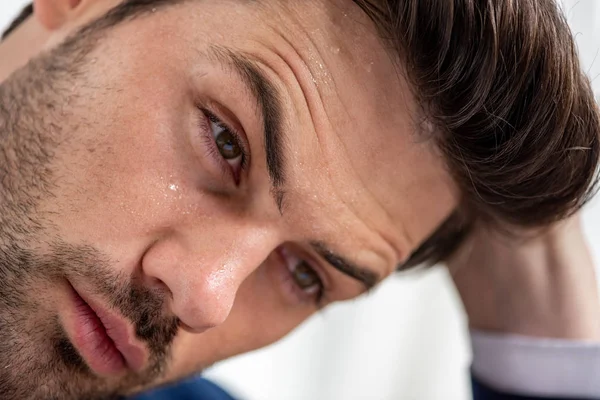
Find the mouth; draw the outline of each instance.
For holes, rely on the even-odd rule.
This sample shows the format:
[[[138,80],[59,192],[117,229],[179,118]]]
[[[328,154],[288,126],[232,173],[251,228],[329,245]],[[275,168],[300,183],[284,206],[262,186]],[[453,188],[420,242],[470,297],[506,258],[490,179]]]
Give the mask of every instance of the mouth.
[[[70,284],[71,294],[72,318],[66,323],[70,338],[76,348],[88,365],[96,374],[109,377],[114,376],[120,376],[129,371],[140,372],[144,367],[147,358],[144,346],[135,339],[133,327],[122,317],[114,312],[107,309],[82,294]]]

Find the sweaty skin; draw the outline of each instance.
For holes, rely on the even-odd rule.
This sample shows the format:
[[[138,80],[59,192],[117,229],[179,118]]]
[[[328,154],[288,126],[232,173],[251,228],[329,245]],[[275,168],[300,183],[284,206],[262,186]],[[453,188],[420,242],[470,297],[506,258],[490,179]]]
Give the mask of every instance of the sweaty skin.
[[[457,191],[432,142],[419,136],[417,107],[397,62],[385,48],[371,22],[351,1],[277,2],[179,1],[105,29],[98,24],[71,38],[78,29],[105,14],[117,1],[39,0],[35,16],[0,45],[0,125],[4,162],[12,167],[3,172],[0,271],[11,278],[0,284],[0,295],[13,294],[0,310],[0,316],[12,322],[10,330],[0,327],[1,350],[12,367],[0,370],[0,395],[30,393],[31,398],[100,398],[187,375],[225,358],[274,342],[326,304],[356,297],[366,290],[365,285],[330,265],[323,254],[365,268],[379,281],[390,274],[457,206]],[[278,188],[280,204],[274,199],[273,182],[267,167],[261,108],[223,53],[241,56],[267,78],[280,101],[284,183]],[[135,358],[145,360],[142,366],[111,375],[94,369],[96,359],[76,333],[81,319],[72,298],[83,298],[103,320],[116,321],[120,349],[134,348]],[[246,164],[224,160],[215,145],[222,123],[232,127],[247,152]],[[298,275],[285,254],[303,262]],[[204,109],[220,118],[215,123]],[[317,282],[310,287],[300,286],[300,282]]]
[[[112,0],[35,0],[35,15],[0,45],[0,138],[1,142],[0,267],[0,398],[105,398],[190,374],[216,361],[274,342],[326,304],[360,295],[366,288],[327,264],[310,243],[323,243],[355,264],[365,265],[383,280],[456,206],[457,193],[431,141],[419,137],[417,108],[399,65],[383,47],[371,23],[352,2],[339,0],[291,2],[189,1],[150,10],[144,16],[107,28],[67,38],[121,2]],[[451,263],[451,270],[473,327],[507,333],[599,340],[598,300],[593,267],[578,223],[565,223],[530,241],[506,240],[481,229]],[[262,118],[241,79],[215,57],[215,47],[243,54],[269,79],[281,98],[286,181],[281,210],[277,208],[266,167]],[[110,333],[122,338],[120,348],[132,358],[131,369],[116,375],[98,373],[76,343],[80,315],[90,315],[89,308],[76,306],[73,288],[94,307]],[[210,106],[240,133],[249,150],[248,166],[233,180],[231,171],[210,145],[220,129],[198,109]],[[314,291],[323,285],[323,296],[318,302]]]

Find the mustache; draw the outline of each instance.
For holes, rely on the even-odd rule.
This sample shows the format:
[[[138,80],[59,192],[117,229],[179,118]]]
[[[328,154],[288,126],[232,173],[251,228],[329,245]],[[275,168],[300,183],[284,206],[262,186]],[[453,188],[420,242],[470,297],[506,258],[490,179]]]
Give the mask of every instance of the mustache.
[[[111,302],[111,305],[132,322],[134,326],[137,338],[144,342],[149,346],[149,350],[156,356],[163,358],[175,338],[181,322],[179,317],[164,315],[164,309],[165,297],[164,293],[153,290],[134,281],[130,281],[125,287],[120,290],[111,290],[104,293]]]
[[[132,323],[136,337],[147,345],[155,364],[163,364],[168,356],[169,349],[178,331],[181,322],[179,318],[166,312],[165,305],[168,294],[164,291],[149,287],[141,282],[141,279],[121,273],[114,272],[114,261],[91,245],[73,245],[57,239],[49,247],[49,251],[44,254],[37,253],[13,243],[10,249],[0,249],[0,254],[4,253],[4,257],[0,257],[0,261],[10,259],[10,268],[15,274],[28,280],[35,277],[58,282],[67,278],[72,278],[86,283],[96,295],[108,302],[108,306],[117,311]],[[27,285],[13,285],[13,287],[27,287]],[[6,271],[7,265],[0,262],[5,267],[0,269]]]

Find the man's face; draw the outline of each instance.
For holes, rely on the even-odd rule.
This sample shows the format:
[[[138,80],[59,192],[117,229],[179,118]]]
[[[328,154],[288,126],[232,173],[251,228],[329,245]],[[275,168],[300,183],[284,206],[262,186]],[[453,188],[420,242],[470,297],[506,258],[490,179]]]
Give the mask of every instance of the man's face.
[[[91,31],[39,57],[0,86],[0,120],[3,154],[0,260],[0,322],[0,353],[9,367],[0,368],[0,393],[46,398],[106,397],[188,374],[227,357],[274,342],[320,308],[332,302],[354,298],[394,271],[456,206],[456,191],[431,140],[419,136],[417,108],[401,71],[362,11],[350,1],[250,2],[216,1],[187,1],[151,10],[145,15],[95,33]],[[102,15],[118,1],[96,2],[89,12],[49,39],[57,43],[85,21]]]

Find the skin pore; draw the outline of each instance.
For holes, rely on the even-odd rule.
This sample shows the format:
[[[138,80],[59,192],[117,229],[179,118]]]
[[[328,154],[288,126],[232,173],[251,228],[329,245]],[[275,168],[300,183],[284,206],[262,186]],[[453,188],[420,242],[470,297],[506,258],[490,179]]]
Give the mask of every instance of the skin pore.
[[[0,274],[7,277],[0,286],[0,317],[11,322],[11,329],[0,328],[0,333],[11,368],[0,369],[0,393],[35,398],[102,398],[188,375],[219,360],[274,342],[326,304],[353,298],[390,274],[457,206],[456,190],[432,142],[417,136],[418,109],[396,60],[391,59],[370,21],[351,1],[270,2],[186,1],[163,7],[108,28],[96,23],[74,38],[69,36],[116,5],[116,1],[38,1],[38,14],[0,45],[0,126],[3,154],[2,217]],[[73,342],[77,309],[73,303],[74,291],[87,302],[126,322],[132,345],[141,353],[142,365],[116,377],[99,374]],[[266,127],[278,126],[270,140],[280,142],[280,167],[275,174]],[[13,52],[26,37],[35,45],[20,53]],[[32,378],[27,383],[17,378],[25,373]]]

